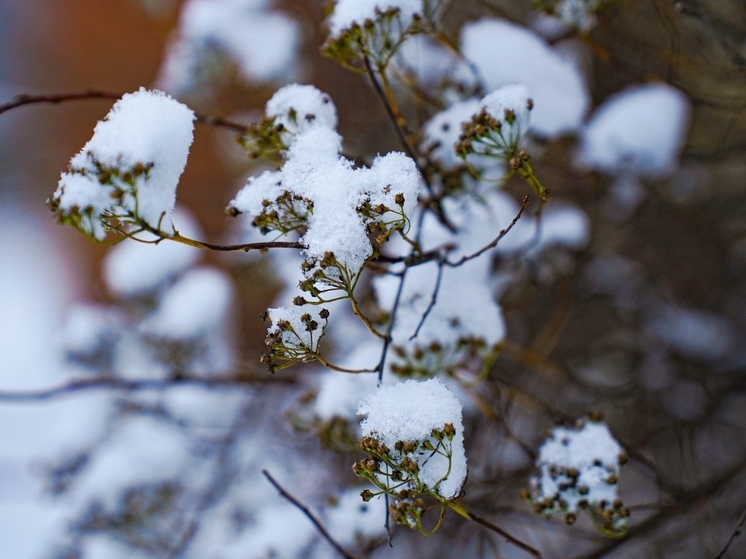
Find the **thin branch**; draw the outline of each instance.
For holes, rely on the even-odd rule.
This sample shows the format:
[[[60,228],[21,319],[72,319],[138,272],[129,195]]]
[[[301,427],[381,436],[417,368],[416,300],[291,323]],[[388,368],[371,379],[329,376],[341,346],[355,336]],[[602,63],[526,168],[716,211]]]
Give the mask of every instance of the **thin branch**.
[[[423,170],[420,165],[418,156],[407,138],[406,132],[403,128],[405,125],[403,117],[397,113],[392,106],[389,98],[384,91],[378,79],[368,56],[364,56],[364,60],[367,73],[374,88],[377,94],[381,100],[388,115],[395,125],[394,128],[401,143],[407,153],[414,161],[429,190],[432,192],[432,187],[429,183]]]
[[[726,553],[730,547],[737,536],[741,535],[743,526],[746,521],[746,510],[744,510],[733,529],[726,543],[720,552],[716,555],[714,559],[723,559]]]
[[[300,250],[306,248],[302,243],[295,241],[272,241],[227,245],[223,245],[200,241],[184,237],[177,233],[173,235],[167,235],[163,238],[194,247],[207,250],[227,252],[236,252],[241,251],[248,252],[252,250],[264,250],[278,248],[287,248]]]
[[[346,559],[356,559],[356,557],[348,553],[340,544],[335,541],[320,521],[309,508],[288,492],[273,478],[267,470],[262,470],[263,474],[268,480],[278,491],[281,495],[299,509],[315,526],[320,533],[328,542],[337,551]]]
[[[522,216],[529,202],[529,196],[525,196],[524,200],[519,211],[507,228],[503,229],[493,241],[472,254],[464,256],[455,262],[448,261],[444,261],[444,264],[452,267],[456,267],[460,266],[466,262],[480,256],[484,253],[496,247],[500,240],[502,240],[511,230],[516,224]]]
[[[444,263],[442,259],[438,259],[438,271],[435,284],[428,307],[423,314],[419,323],[415,331],[409,339],[410,342],[417,337],[421,328],[437,302],[437,298],[440,288]]]
[[[57,104],[68,101],[100,99],[112,100],[116,101],[122,98],[124,94],[120,93],[92,89],[87,91],[47,95],[39,94],[41,95],[22,94],[18,95],[11,101],[0,105],[0,115],[16,108],[28,105],[37,104]],[[241,134],[246,134],[250,127],[220,117],[207,115],[195,114],[197,122],[209,126],[228,129]]]
[[[527,552],[538,559],[541,559],[541,553],[536,549],[517,538],[503,529],[488,521],[472,513],[459,504],[451,501],[446,504],[456,512],[463,517],[478,524],[483,527],[498,534],[515,546]]]
[[[34,402],[45,401],[80,392],[96,390],[117,390],[129,392],[138,391],[156,391],[168,389],[179,386],[197,386],[207,388],[216,388],[232,386],[250,386],[256,383],[278,382],[285,383],[294,383],[295,379],[289,378],[261,377],[213,377],[209,378],[187,377],[178,377],[170,379],[157,379],[129,380],[112,377],[77,380],[49,389],[20,391],[0,391],[0,402]]]

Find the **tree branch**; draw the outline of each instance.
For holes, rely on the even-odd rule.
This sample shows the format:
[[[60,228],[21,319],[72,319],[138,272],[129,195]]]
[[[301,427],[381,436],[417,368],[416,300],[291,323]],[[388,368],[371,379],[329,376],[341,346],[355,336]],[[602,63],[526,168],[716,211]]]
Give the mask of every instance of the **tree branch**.
[[[170,379],[155,379],[129,380],[112,377],[77,380],[49,389],[20,391],[0,391],[0,402],[17,402],[21,403],[45,401],[80,392],[95,390],[117,390],[129,392],[140,391],[154,391],[163,390],[179,386],[195,386],[207,388],[217,388],[231,386],[249,386],[259,383],[285,383],[294,384],[296,380],[292,378],[270,377],[214,377],[210,378],[188,377],[178,377]]]
[[[460,266],[466,262],[480,256],[484,253],[496,247],[500,240],[504,238],[516,224],[522,216],[529,202],[529,196],[526,196],[519,211],[507,228],[501,230],[497,237],[491,242],[477,251],[469,255],[464,256],[455,262],[448,261],[444,261],[444,264],[452,267],[456,267]]]
[[[288,492],[273,478],[267,470],[262,470],[263,474],[268,480],[278,491],[281,495],[299,509],[315,526],[320,533],[328,542],[336,550],[346,559],[356,559],[356,557],[348,553],[340,544],[335,541],[320,521],[309,508]]]
[[[125,94],[91,89],[86,91],[47,95],[39,94],[41,95],[22,94],[18,95],[11,101],[0,105],[0,115],[16,108],[33,104],[57,104],[69,101],[82,100],[103,99],[117,101]],[[228,129],[241,134],[246,134],[250,127],[215,116],[203,115],[195,113],[197,122],[209,126]]]

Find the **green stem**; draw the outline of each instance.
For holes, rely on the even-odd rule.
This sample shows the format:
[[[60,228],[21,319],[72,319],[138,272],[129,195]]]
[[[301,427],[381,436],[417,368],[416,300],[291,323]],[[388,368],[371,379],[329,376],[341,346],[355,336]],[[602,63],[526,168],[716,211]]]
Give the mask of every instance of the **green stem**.
[[[532,188],[536,191],[542,201],[545,202],[551,198],[551,193],[539,180],[536,176],[529,160],[527,159],[521,161],[521,163],[517,170],[520,176],[530,184]]]

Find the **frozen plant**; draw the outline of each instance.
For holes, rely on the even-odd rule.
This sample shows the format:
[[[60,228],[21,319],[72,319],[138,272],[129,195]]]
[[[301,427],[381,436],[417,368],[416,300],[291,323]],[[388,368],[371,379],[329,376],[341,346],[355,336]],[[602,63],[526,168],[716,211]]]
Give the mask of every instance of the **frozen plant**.
[[[621,468],[627,461],[627,455],[611,433],[599,414],[589,414],[589,418],[579,420],[574,427],[555,427],[550,436],[540,447],[536,464],[541,474],[531,480],[531,489],[523,494],[533,505],[535,511],[546,516],[563,515],[568,524],[575,523],[579,510],[587,510],[597,528],[605,535],[611,537],[622,537],[626,534],[629,512],[618,495],[618,481]]]
[[[360,446],[370,457],[356,462],[353,469],[358,476],[368,480],[378,488],[377,492],[363,491],[362,495],[365,502],[384,493],[396,499],[390,508],[394,521],[429,535],[437,530],[450,502],[457,498],[468,473],[463,442],[463,429],[460,403],[439,379],[431,379],[421,382],[411,380],[391,386],[380,387],[375,393],[361,401],[358,412],[367,416],[361,423],[363,434]],[[441,516],[435,528],[429,531],[422,526],[422,515],[425,510],[424,496],[430,497],[441,503]]]
[[[189,108],[161,92],[142,89],[126,95],[116,103],[105,119],[96,126],[93,137],[71,161],[69,171],[62,174],[58,187],[48,203],[62,223],[69,223],[96,240],[103,240],[109,231],[121,232],[124,224],[132,225],[136,231],[173,232],[169,217],[174,207],[178,180],[185,167],[190,146],[192,142],[194,114]]]
[[[325,54],[347,65],[354,65],[360,58],[372,60],[379,70],[385,67],[407,37],[428,28],[433,28],[440,8],[445,4],[444,0],[336,0],[328,18],[329,36],[324,47]]]
[[[535,190],[542,200],[547,200],[550,196],[549,190],[544,187],[535,175],[530,162],[530,157],[523,147],[526,143],[526,138],[529,127],[529,116],[534,104],[526,87],[519,84],[512,84],[503,87],[489,94],[482,99],[479,111],[462,125],[462,133],[455,147],[456,153],[466,162],[470,154],[485,157],[492,157],[507,164],[511,174],[516,173],[528,182]]]

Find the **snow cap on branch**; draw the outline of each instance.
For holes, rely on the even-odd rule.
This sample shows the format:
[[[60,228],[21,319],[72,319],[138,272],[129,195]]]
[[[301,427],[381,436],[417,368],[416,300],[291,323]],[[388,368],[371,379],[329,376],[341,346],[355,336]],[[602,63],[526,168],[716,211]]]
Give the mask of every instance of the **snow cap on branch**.
[[[552,430],[551,435],[540,447],[537,462],[541,475],[531,480],[533,488],[531,496],[537,511],[547,515],[564,513],[569,523],[573,523],[578,509],[587,508],[603,528],[611,532],[623,531],[626,527],[626,519],[629,513],[622,505],[617,492],[620,469],[628,458],[605,424],[592,417],[588,420],[580,420],[575,427],[557,427]]]
[[[455,432],[450,443],[450,457],[435,452],[423,450],[414,452],[410,458],[416,463],[419,479],[429,490],[434,491],[446,499],[453,499],[458,495],[466,478],[467,466],[463,442],[462,405],[438,378],[422,382],[411,380],[390,386],[379,387],[377,391],[360,402],[358,413],[368,416],[361,422],[364,437],[372,437],[386,446],[394,459],[405,451],[397,450],[401,442],[422,442],[431,438],[434,430],[441,431],[449,424]]]
[[[309,85],[291,84],[278,90],[266,104],[265,112],[268,117],[274,117],[276,125],[281,124],[286,131],[296,134],[315,125],[319,125],[334,129],[337,125],[337,115],[336,108],[330,97],[313,86]]]
[[[423,0],[338,0],[335,5],[333,13],[329,19],[330,32],[332,36],[339,36],[342,32],[356,26],[363,27],[367,20],[375,21],[380,13],[384,13],[391,10],[398,10],[402,23],[402,27],[408,27],[414,15],[423,12]]]
[[[93,137],[71,161],[69,172],[63,174],[50,203],[60,214],[63,220],[70,220],[86,233],[99,240],[103,239],[106,233],[104,218],[117,218],[127,222],[141,221],[153,228],[167,230],[171,228],[170,215],[174,207],[178,180],[185,167],[190,146],[193,140],[194,114],[189,108],[161,92],[141,89],[118,100],[105,119],[99,122],[95,128]]]

